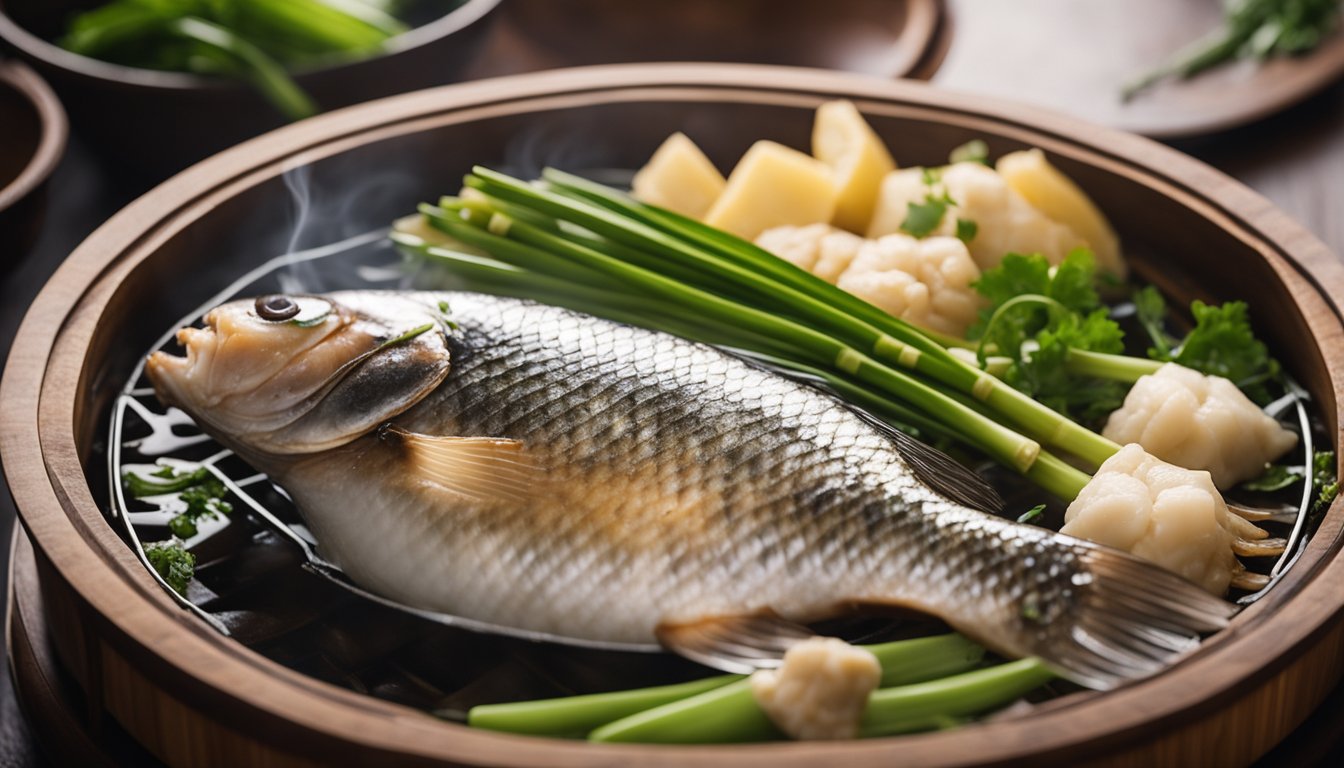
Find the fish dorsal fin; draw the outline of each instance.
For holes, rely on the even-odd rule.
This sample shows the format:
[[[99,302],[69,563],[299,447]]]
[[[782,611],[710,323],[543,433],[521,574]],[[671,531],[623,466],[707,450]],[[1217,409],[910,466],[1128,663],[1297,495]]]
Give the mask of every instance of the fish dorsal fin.
[[[1004,508],[1004,502],[995,489],[985,480],[946,454],[883,422],[867,412],[858,411],[859,415],[889,436],[901,456],[919,479],[939,493],[956,503],[989,513],[998,513]]]
[[[753,614],[704,618],[687,622],[662,623],[656,628],[655,635],[665,647],[687,658],[710,667],[732,673],[749,674],[758,669],[779,667],[788,648],[816,634],[806,627],[784,619],[767,609]]]
[[[447,490],[477,501],[494,501],[523,502],[532,497],[540,472],[521,441],[506,438],[439,436],[416,433],[388,424],[379,429],[379,437],[386,441],[395,441],[406,453],[410,472]]]

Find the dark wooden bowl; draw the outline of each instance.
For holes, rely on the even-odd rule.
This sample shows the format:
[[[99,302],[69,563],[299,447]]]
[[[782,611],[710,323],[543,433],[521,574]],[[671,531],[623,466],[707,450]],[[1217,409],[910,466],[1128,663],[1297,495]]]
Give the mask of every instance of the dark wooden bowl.
[[[994,763],[1238,764],[1253,761],[1298,724],[1339,679],[1344,661],[1344,562],[1338,555],[1344,503],[1335,503],[1286,577],[1195,654],[1164,674],[1104,695],[1085,694],[1054,700],[1021,717],[1006,717],[946,732],[859,742],[680,748],[600,745],[509,736],[443,723],[412,709],[323,683],[247,649],[185,612],[161,590],[105,518],[105,462],[101,461],[109,404],[143,351],[170,325],[228,282],[275,254],[377,227],[421,201],[454,189],[474,162],[531,173],[539,163],[635,168],[670,131],[684,130],[725,167],[758,137],[805,147],[815,106],[828,98],[853,98],[903,164],[942,162],[949,148],[979,136],[994,153],[1041,146],[1111,214],[1140,270],[1179,298],[1250,299],[1257,326],[1290,371],[1312,392],[1329,435],[1337,435],[1344,382],[1344,324],[1332,296],[1344,295],[1344,270],[1328,249],[1258,195],[1206,166],[1153,142],[1015,105],[946,93],[925,86],[807,70],[735,65],[630,65],[561,71],[467,84],[400,96],[277,131],[214,157],[163,184],[102,226],[63,264],[25,318],[0,387],[0,442],[8,481],[34,544],[51,637],[94,712],[105,710],[149,750],[169,763],[187,765],[431,764],[438,761],[498,765],[908,765]],[[313,227],[295,233],[284,172],[303,166]]]
[[[94,4],[86,0],[0,0],[0,43],[33,66],[52,84],[70,112],[71,122],[82,137],[122,167],[159,179],[240,141],[285,124],[285,119],[255,91],[238,83],[181,73],[131,68],[73,54],[50,42],[62,33],[69,19],[78,9]],[[385,52],[377,56],[295,73],[295,80],[326,111],[385,96],[452,82],[475,55],[497,0],[467,0],[461,6],[390,41]]]
[[[32,243],[41,225],[45,204],[45,183],[55,168],[64,150],[68,131],[66,116],[51,89],[28,66],[12,61],[0,61],[0,272],[15,266]]]

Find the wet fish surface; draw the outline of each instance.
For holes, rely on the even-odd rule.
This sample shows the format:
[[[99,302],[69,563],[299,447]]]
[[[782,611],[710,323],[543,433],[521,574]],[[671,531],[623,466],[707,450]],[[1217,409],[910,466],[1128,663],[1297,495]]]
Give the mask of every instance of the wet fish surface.
[[[741,634],[705,632],[702,627],[762,615],[803,623],[868,606],[897,606],[931,613],[1002,655],[1041,657],[1070,679],[1099,689],[1156,672],[1195,646],[1198,634],[1224,626],[1232,608],[1188,583],[1123,553],[982,512],[973,475],[821,392],[704,345],[531,302],[473,294],[347,292],[292,300],[318,319],[268,319],[261,300],[229,303],[206,315],[207,327],[183,330],[186,359],[156,352],[146,367],[160,397],[183,411],[288,491],[319,544],[320,553],[369,591],[405,604],[548,637],[602,644],[664,643],[695,658],[714,657],[715,645],[741,643]]]

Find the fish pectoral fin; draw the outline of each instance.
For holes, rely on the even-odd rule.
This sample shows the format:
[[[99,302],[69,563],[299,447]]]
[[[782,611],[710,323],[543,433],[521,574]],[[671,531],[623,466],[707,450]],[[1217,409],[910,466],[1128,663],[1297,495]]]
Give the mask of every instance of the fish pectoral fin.
[[[478,501],[502,501],[521,502],[531,499],[541,473],[521,441],[506,438],[437,436],[412,432],[389,424],[384,426],[379,433],[382,439],[396,442],[406,453],[410,471],[420,477],[447,490]]]
[[[687,622],[661,623],[655,630],[656,637],[668,649],[687,658],[710,667],[732,673],[749,674],[758,669],[779,667],[786,651],[800,641],[816,635],[808,627],[783,619],[768,609],[752,614],[705,618]]]

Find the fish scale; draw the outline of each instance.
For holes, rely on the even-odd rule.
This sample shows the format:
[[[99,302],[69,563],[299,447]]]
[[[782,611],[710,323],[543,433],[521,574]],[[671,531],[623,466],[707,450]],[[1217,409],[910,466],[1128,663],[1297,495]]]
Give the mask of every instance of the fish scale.
[[[1005,655],[1040,655],[1074,680],[1100,688],[1156,671],[1176,657],[1198,634],[1226,622],[1226,604],[1125,554],[961,506],[931,488],[981,482],[957,466],[931,463],[932,451],[875,424],[833,397],[703,345],[530,302],[471,294],[331,294],[333,304],[370,326],[386,315],[384,338],[395,338],[447,300],[457,329],[412,340],[400,353],[421,376],[437,347],[442,378],[408,407],[389,408],[386,422],[417,440],[451,444],[460,437],[518,440],[524,462],[536,470],[519,494],[475,496],[455,490],[462,480],[410,463],[411,442],[387,439],[383,428],[352,436],[343,445],[289,458],[249,450],[246,434],[226,438],[287,490],[318,541],[319,552],[365,588],[408,605],[492,625],[500,631],[618,647],[653,643],[657,629],[768,610],[798,622],[821,618],[853,604],[905,606],[927,611]],[[208,426],[222,417],[204,412],[150,360],[155,385]],[[341,395],[378,414],[381,391]],[[1112,650],[1137,643],[1148,650],[1127,660]],[[947,476],[929,477],[930,465]]]

